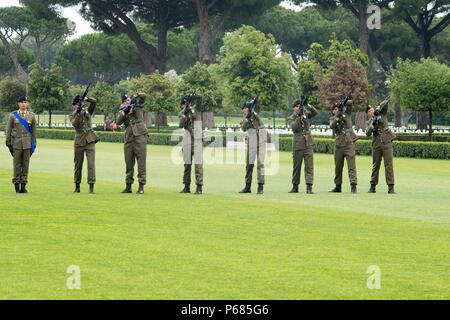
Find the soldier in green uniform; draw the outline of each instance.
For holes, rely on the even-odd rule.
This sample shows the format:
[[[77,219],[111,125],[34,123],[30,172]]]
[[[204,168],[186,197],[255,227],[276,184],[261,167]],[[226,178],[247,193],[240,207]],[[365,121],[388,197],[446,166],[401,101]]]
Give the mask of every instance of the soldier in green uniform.
[[[124,124],[125,128],[124,149],[126,168],[126,186],[122,193],[132,193],[132,185],[134,181],[134,168],[135,162],[137,162],[138,168],[138,178],[139,186],[137,194],[144,194],[144,186],[146,183],[146,162],[147,150],[148,130],[144,121],[142,106],[147,96],[143,93],[139,93],[131,98],[126,95],[122,95],[122,104],[116,121],[117,125]]]
[[[259,110],[259,100],[257,96],[254,100],[246,103],[242,106],[242,110],[244,117],[241,123],[241,130],[248,133],[246,163],[245,187],[238,193],[251,193],[252,175],[256,159],[257,161],[257,175],[258,187],[257,194],[263,194],[265,179],[264,164],[266,147],[267,135],[263,122],[258,114]]]
[[[369,193],[375,193],[379,178],[379,172],[382,159],[384,159],[385,173],[386,182],[388,186],[388,194],[395,194],[394,187],[393,151],[393,145],[392,141],[396,138],[395,134],[389,129],[387,117],[388,100],[386,100],[381,103],[379,107],[375,108],[369,105],[367,108],[368,120],[366,131],[368,137],[372,136],[372,155],[373,163]]]
[[[36,146],[36,121],[34,113],[28,111],[28,102],[27,97],[20,97],[18,101],[19,110],[11,113],[8,120],[6,132],[6,144],[12,154],[14,161],[14,176],[12,181],[15,186],[16,193],[27,193],[26,185],[28,181],[28,175],[30,158],[34,151]]]
[[[293,105],[293,114],[288,118],[288,122],[294,134],[292,146],[293,154],[293,167],[292,182],[293,186],[289,193],[298,193],[300,180],[302,162],[305,162],[304,171],[305,169],[306,193],[313,194],[312,190],[314,170],[313,157],[314,153],[313,150],[314,142],[310,130],[310,119],[317,115],[317,110],[312,106],[308,104],[306,108],[303,109],[301,100],[296,100]]]
[[[87,181],[89,185],[89,193],[94,194],[94,185],[96,181],[95,170],[95,144],[100,140],[99,138],[92,128],[92,122],[91,118],[94,112],[96,105],[96,100],[91,97],[86,97],[84,100],[89,103],[88,107],[84,106],[81,95],[77,95],[72,102],[73,111],[70,115],[70,120],[76,131],[74,145],[74,178],[75,188],[74,193],[79,193],[82,176],[82,171],[84,159],[84,155],[86,155],[88,170],[88,177]]]
[[[348,173],[351,186],[351,193],[357,193],[357,185],[356,154],[354,143],[356,142],[357,136],[352,128],[352,121],[351,117],[352,107],[352,103],[349,101],[344,112],[341,111],[338,103],[334,103],[331,108],[333,115],[330,119],[330,127],[333,131],[333,137],[335,137],[334,159],[335,165],[335,188],[329,191],[332,192],[342,192],[342,178],[344,162],[344,158],[347,161]]]
[[[183,97],[181,101],[182,109],[179,114],[179,127],[184,128],[183,143],[183,150],[184,168],[183,181],[184,187],[181,193],[190,193],[191,176],[192,168],[192,159],[195,155],[195,169],[196,189],[195,194],[202,194],[203,178],[203,161],[202,154],[203,140],[201,116],[194,109],[191,104],[196,99],[196,105],[198,109],[201,108],[202,96],[201,96],[194,93],[188,96]]]

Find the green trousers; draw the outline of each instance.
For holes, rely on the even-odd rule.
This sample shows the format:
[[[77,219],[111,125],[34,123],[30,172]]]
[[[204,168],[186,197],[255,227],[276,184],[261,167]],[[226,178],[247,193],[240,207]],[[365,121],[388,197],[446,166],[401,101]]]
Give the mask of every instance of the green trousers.
[[[382,158],[384,162],[386,184],[394,184],[394,180],[393,157],[393,143],[387,143],[385,144],[381,144],[373,147],[372,154],[372,159],[373,161],[371,179],[370,183],[377,186],[379,179],[379,172],[381,165]]]
[[[313,155],[314,155],[312,146],[306,149],[298,150],[293,150],[293,165],[292,184],[296,184],[296,185],[300,184],[301,170],[302,164],[304,160],[305,163],[304,167],[305,175],[305,180],[306,184],[313,184],[314,170]]]
[[[74,151],[74,183],[78,184],[81,183],[82,177],[82,172],[84,157],[86,154],[88,174],[87,182],[90,184],[96,182],[95,167],[95,143],[93,142],[82,146],[75,146]]]
[[[131,141],[124,143],[124,152],[126,167],[126,184],[133,184],[134,180],[134,166],[137,161],[138,171],[137,177],[140,184],[146,184],[146,168],[147,146],[147,135],[141,135],[136,137]]]
[[[13,168],[14,170],[12,182],[15,184],[22,183],[27,183],[31,153],[31,149],[14,149],[13,154]]]
[[[245,184],[252,184],[252,176],[254,167],[256,161],[257,167],[257,180],[258,184],[265,184],[265,170],[264,165],[265,159],[267,136],[267,132],[262,129],[260,130],[249,130],[249,135],[247,148],[246,161],[246,167]]]
[[[343,168],[344,164],[345,159],[347,163],[349,179],[351,184],[357,184],[357,179],[356,160],[355,162],[356,157],[356,153],[355,149],[354,144],[349,144],[343,147],[339,147],[335,146],[334,152],[335,172],[335,177],[334,181],[336,185],[341,185],[342,183]]]

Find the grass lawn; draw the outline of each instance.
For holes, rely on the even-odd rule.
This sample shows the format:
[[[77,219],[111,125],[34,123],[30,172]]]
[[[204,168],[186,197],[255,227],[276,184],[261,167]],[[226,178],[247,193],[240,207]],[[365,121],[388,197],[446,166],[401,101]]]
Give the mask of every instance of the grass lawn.
[[[241,195],[236,192],[243,187],[244,165],[215,164],[205,166],[205,195],[180,195],[182,167],[169,161],[172,148],[163,146],[148,146],[148,185],[144,196],[120,194],[124,181],[123,144],[101,143],[97,145],[97,195],[87,194],[87,184],[83,182],[81,194],[72,194],[73,141],[39,140],[37,154],[32,157],[29,194],[15,194],[11,183],[12,160],[1,138],[0,143],[0,299],[346,299],[450,299],[450,293],[450,160],[395,159],[397,195],[387,195],[383,171],[377,194],[367,194],[371,159],[367,157],[357,157],[360,194],[352,195],[346,178],[342,194],[327,194],[333,183],[332,155],[315,155],[315,195],[304,194],[303,176],[300,194],[290,194],[291,157],[290,153],[281,153],[279,174],[267,177],[265,195]],[[66,288],[67,268],[70,264],[81,268],[81,290],[70,290]],[[367,289],[367,267],[377,265],[381,271],[381,290]]]

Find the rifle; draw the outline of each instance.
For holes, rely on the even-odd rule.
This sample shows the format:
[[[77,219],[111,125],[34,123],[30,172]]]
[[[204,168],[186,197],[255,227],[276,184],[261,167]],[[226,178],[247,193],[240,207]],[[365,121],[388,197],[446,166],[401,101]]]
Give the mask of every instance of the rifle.
[[[390,100],[386,99],[380,105],[374,109],[374,114],[372,124],[375,125],[373,126],[378,125],[379,122],[381,122],[381,114],[384,108],[385,108],[389,101]]]
[[[134,113],[136,110],[136,108],[141,108],[144,106],[138,100],[138,95],[136,94],[131,97],[130,105],[130,109],[129,113]]]
[[[247,115],[247,119],[248,117],[252,123],[253,121],[254,115],[258,113],[255,110],[256,106],[257,108],[257,104],[259,97],[259,91],[257,91],[257,93],[255,97],[252,101],[252,102],[248,104],[249,111]],[[257,110],[258,112],[260,111],[258,110]]]
[[[308,105],[309,96],[302,94],[300,100],[300,116],[307,118],[306,117],[306,109]]]
[[[82,104],[88,93],[89,89],[91,85],[91,83],[89,83],[84,92],[82,96],[80,101],[78,103],[77,112],[80,113],[82,108]]]
[[[341,114],[345,114],[347,106],[348,101],[352,98],[352,91],[349,91],[343,100],[340,102],[338,107]]]

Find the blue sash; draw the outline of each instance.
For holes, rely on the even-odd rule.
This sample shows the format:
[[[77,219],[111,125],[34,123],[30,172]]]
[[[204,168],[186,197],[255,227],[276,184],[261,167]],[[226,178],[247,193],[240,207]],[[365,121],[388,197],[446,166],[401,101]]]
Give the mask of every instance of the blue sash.
[[[33,154],[35,150],[36,147],[34,142],[33,141],[32,137],[31,128],[27,121],[26,120],[19,116],[19,115],[16,111],[12,113],[15,117],[22,125],[30,136],[31,142],[31,154]]]

